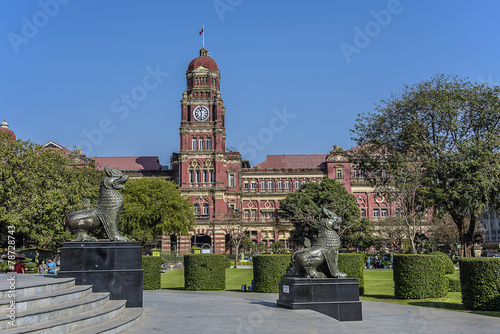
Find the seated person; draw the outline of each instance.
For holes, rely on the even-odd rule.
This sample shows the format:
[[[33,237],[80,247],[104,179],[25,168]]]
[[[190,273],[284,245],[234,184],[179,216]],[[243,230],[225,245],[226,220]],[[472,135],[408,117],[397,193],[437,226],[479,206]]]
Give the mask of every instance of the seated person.
[[[51,274],[56,274],[55,267],[56,269],[56,264],[53,262],[51,258],[50,259],[49,257],[47,266],[48,272],[46,273]]]
[[[26,270],[24,264],[19,260],[21,259],[17,258],[15,259],[16,263],[13,271],[15,273],[26,273]]]
[[[45,260],[41,260],[40,264],[38,268],[39,268],[39,274],[46,274],[47,272],[47,267],[45,263]]]

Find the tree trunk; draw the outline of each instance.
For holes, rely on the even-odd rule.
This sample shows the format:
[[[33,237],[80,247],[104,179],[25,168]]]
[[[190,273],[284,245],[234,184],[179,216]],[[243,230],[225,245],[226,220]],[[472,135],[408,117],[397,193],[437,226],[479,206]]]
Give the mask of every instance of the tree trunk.
[[[465,235],[465,241],[467,246],[466,251],[467,255],[465,255],[470,257],[475,255],[472,252],[473,245],[474,241],[475,228],[477,224],[477,217],[475,216],[471,216],[469,226],[467,231]]]
[[[457,225],[459,235],[460,247],[460,257],[465,257],[465,237],[463,229],[461,228]]]
[[[412,250],[412,254],[417,254],[417,252],[415,242],[414,237],[410,237],[409,239],[410,239]]]
[[[235,260],[235,264],[234,268],[237,268],[237,264],[239,257],[238,246],[236,246],[235,249],[235,256],[236,254]]]

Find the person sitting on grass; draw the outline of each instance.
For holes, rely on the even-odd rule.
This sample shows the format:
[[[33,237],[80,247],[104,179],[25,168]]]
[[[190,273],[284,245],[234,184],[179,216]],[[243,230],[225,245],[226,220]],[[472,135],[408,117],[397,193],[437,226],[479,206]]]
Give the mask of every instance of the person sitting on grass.
[[[48,262],[47,266],[48,272],[46,273],[51,274],[56,274],[56,269],[55,271],[56,265],[52,260],[50,257],[48,260]]]

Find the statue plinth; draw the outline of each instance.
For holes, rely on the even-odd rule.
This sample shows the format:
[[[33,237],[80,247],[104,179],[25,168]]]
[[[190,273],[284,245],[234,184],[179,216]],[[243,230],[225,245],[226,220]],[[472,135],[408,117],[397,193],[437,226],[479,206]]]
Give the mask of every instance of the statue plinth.
[[[58,277],[74,277],[77,285],[93,285],[93,292],[110,292],[110,300],[127,300],[126,307],[143,307],[143,280],[142,257],[142,248],[139,242],[116,242],[108,241],[106,242],[64,242],[61,251],[61,262]]]
[[[341,321],[358,321],[362,320],[362,306],[359,300],[359,285],[354,278],[318,278],[314,279],[295,276],[283,276],[279,285],[279,298],[277,301],[277,306],[292,309],[311,309],[329,316]]]

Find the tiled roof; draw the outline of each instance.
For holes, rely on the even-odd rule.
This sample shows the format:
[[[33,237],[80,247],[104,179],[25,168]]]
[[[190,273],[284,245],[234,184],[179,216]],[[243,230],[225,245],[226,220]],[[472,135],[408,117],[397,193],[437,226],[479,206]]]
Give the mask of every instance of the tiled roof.
[[[326,156],[325,154],[306,154],[302,155],[267,155],[266,160],[253,167],[262,168],[313,168],[324,167],[325,160]]]
[[[217,71],[219,70],[216,63],[211,57],[205,56],[199,56],[191,61],[188,66],[188,71],[191,71],[199,66],[203,66],[213,71]]]
[[[102,171],[106,165],[115,169],[123,171],[142,171],[161,170],[161,165],[159,162],[159,158],[155,156],[133,156],[131,157],[96,157],[95,160],[98,165],[97,168]]]
[[[43,146],[47,148],[60,149],[67,154],[70,154],[72,151],[65,147],[52,141],[50,141],[43,145]]]

